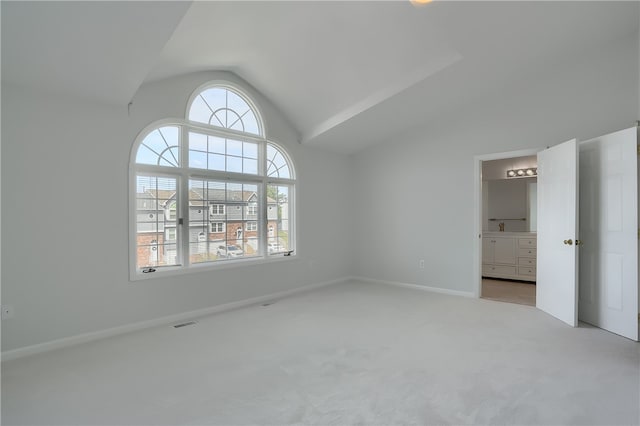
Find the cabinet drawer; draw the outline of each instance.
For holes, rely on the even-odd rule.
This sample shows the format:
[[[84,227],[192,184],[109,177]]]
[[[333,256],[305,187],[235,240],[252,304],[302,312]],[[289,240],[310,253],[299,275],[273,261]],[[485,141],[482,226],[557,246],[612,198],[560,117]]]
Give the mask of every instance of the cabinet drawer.
[[[535,259],[537,252],[536,254],[537,250],[536,248],[519,248],[518,251],[518,256],[521,257],[534,257]]]
[[[528,247],[535,248],[536,246],[536,238],[519,238],[518,240],[518,244],[520,248],[530,248]]]
[[[487,265],[483,265],[482,270],[483,274],[492,275],[516,275],[516,266]]]
[[[530,258],[522,257],[518,259],[518,264],[519,266],[536,267],[536,259],[534,258]]]
[[[525,267],[522,266],[518,267],[518,275],[535,276],[536,276],[536,268],[534,267]]]

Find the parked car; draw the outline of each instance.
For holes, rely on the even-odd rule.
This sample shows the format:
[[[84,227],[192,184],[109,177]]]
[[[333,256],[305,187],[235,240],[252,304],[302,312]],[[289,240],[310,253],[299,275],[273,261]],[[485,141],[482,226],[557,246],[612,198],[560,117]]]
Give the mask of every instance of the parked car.
[[[243,250],[242,250],[238,247],[234,245],[219,245],[217,249],[217,255],[218,257],[229,258],[238,257],[244,255]]]
[[[280,252],[285,251],[285,249],[281,244],[274,242],[269,242],[267,247],[268,249],[268,253],[276,253]]]

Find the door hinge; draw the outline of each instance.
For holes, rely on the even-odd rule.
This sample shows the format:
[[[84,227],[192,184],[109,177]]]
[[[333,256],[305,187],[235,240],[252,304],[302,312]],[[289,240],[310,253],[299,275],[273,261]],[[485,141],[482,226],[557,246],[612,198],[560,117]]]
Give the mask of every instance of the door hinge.
[[[637,145],[637,155],[640,155],[640,145]]]

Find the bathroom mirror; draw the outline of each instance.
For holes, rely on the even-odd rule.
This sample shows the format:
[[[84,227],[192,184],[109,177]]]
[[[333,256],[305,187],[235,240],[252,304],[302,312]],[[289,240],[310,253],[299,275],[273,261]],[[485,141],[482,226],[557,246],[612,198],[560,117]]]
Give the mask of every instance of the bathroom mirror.
[[[520,178],[518,179],[506,179],[488,180],[483,182],[483,205],[484,231],[525,232],[535,232],[537,220],[536,208],[537,200],[537,178]]]

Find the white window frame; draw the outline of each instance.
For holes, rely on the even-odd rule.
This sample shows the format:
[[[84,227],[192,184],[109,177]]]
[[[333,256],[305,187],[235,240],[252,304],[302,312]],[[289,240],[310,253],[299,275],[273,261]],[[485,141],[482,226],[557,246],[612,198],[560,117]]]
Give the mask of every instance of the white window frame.
[[[172,241],[177,239],[177,228],[171,227],[165,227],[165,241]],[[173,234],[173,238],[171,238],[171,234]]]
[[[130,212],[130,277],[131,281],[174,275],[254,264],[295,258],[297,235],[295,223],[296,213],[295,202],[296,176],[294,162],[282,145],[264,136],[264,124],[258,109],[250,99],[241,89],[226,82],[210,82],[196,89],[191,96],[186,108],[185,119],[165,119],[154,122],[141,131],[135,141],[131,152],[129,172]],[[262,233],[259,237],[259,256],[229,260],[222,262],[189,263],[189,214],[188,185],[189,179],[205,179],[253,184],[257,184],[258,205],[256,227]],[[144,273],[137,266],[137,232],[136,179],[139,174],[175,178],[177,186],[176,209],[177,218],[182,219],[182,224],[178,224],[176,230],[176,242],[178,250],[176,257],[177,266],[164,266],[154,267],[154,273]],[[188,136],[189,132],[197,132],[230,139],[257,142],[259,146],[258,175],[188,168],[189,151]],[[201,92],[212,86],[222,87],[235,92],[241,96],[254,111],[262,136],[256,135],[190,121],[187,116],[192,101]],[[285,184],[291,187],[289,221],[290,249],[295,251],[290,256],[284,257],[269,256],[267,246],[269,239],[267,232],[267,200],[266,189],[269,184]],[[137,149],[146,136],[156,129],[165,126],[175,126],[179,128],[180,166],[176,167],[144,164],[136,164]],[[266,152],[268,143],[274,145],[285,157],[289,166],[291,178],[266,177]],[[226,205],[222,204],[225,213],[227,213]]]
[[[247,221],[246,223],[245,230],[248,232],[256,231],[258,230],[257,221]]]
[[[209,207],[209,214],[212,216],[222,216],[226,214],[226,208],[225,204],[211,204]],[[213,211],[215,206],[215,210],[220,210],[220,206],[222,211],[221,213]]]
[[[222,233],[226,232],[226,223],[222,221],[214,221],[209,223],[209,233]],[[221,225],[221,230],[214,230],[214,224],[219,225]]]

